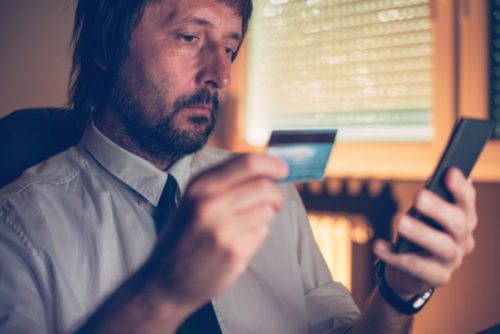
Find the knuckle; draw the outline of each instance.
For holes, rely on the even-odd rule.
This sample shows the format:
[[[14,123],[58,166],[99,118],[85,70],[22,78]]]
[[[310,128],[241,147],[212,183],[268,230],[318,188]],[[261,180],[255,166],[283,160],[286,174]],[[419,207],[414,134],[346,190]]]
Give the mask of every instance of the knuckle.
[[[457,253],[454,259],[453,263],[453,267],[454,269],[459,268],[462,264],[463,260],[463,256],[462,254],[458,254],[458,252],[455,253]]]
[[[478,217],[476,212],[474,212],[471,216],[471,231],[475,230],[475,229],[477,226],[478,221]]]
[[[474,250],[476,246],[476,242],[474,238],[471,236],[470,238],[469,236],[466,246],[466,254],[470,254]]]
[[[471,186],[470,185],[470,189],[467,196],[468,201],[472,202],[470,203],[475,203],[477,197],[477,193],[475,187]]]
[[[473,223],[477,224],[478,220],[478,215],[476,211],[474,211],[474,213],[472,215],[472,219]]]
[[[239,256],[238,248],[236,247],[232,247],[231,245],[227,244],[223,245],[220,246],[221,253],[225,261],[230,262],[235,262],[238,260]]]
[[[432,194],[422,189],[416,194],[415,199],[415,205],[418,210],[424,213],[431,213],[436,210],[435,207],[435,202],[432,198]]]
[[[273,195],[276,201],[280,203],[283,203],[284,201],[284,196],[282,190],[276,184],[272,183],[272,189]]]
[[[269,232],[269,225],[263,225],[265,226],[260,226],[256,231],[257,235],[261,237],[259,239],[261,240],[267,237],[267,236]]]
[[[441,286],[446,285],[451,279],[451,271],[447,269],[443,269],[445,270],[441,270],[438,274],[434,276],[434,283],[433,285],[438,287]]]
[[[406,219],[407,215],[405,214],[400,213],[394,218],[393,223],[393,227],[395,231],[398,231],[402,220],[405,219]]]
[[[259,191],[263,193],[267,193],[273,189],[270,187],[270,183],[267,179],[263,178],[259,178],[259,179],[255,181],[255,186],[257,191]]]
[[[272,194],[273,198],[277,203],[282,204],[284,201],[284,196],[282,191],[280,187],[273,182],[269,181],[268,181],[270,185],[270,191]]]
[[[455,262],[456,262],[459,257],[460,257],[460,253],[456,246],[453,244],[451,244],[447,249],[445,253],[444,254],[444,259],[448,261]]]
[[[452,277],[452,271],[450,270],[445,270],[441,276],[440,285],[444,285],[450,282]]]
[[[197,219],[202,221],[203,222],[207,222],[212,221],[212,217],[218,212],[217,204],[215,200],[213,199],[206,198],[202,200],[195,201],[194,210],[195,214],[194,215]]]
[[[242,161],[243,167],[247,172],[252,173],[256,170],[257,166],[257,165],[253,156],[249,154],[244,154],[246,155],[242,155]]]
[[[209,244],[213,247],[218,249],[222,249],[224,248],[223,237],[221,232],[220,229],[219,229],[212,227],[207,227],[205,231],[206,238],[208,239]]]
[[[279,187],[267,178],[261,178],[255,181],[255,186],[254,190],[263,196],[263,197],[267,203],[272,203],[276,206],[280,207],[283,202],[283,195]]]
[[[414,201],[417,204],[415,205],[419,205],[422,201],[422,199],[424,195],[424,191],[422,189],[420,190],[415,194]]]
[[[461,236],[465,236],[469,231],[465,217],[462,215],[458,218],[454,228],[457,235]]]
[[[241,261],[236,263],[235,262],[234,268],[234,272],[238,277],[244,273],[246,271],[247,267],[247,263],[243,262],[245,261]]]
[[[273,207],[270,205],[268,204],[263,206],[261,217],[262,215],[262,219],[266,224],[270,224],[274,219],[275,215],[275,211]]]
[[[407,256],[402,258],[402,264],[407,270],[411,272],[418,273],[420,272],[419,265],[419,264],[415,256]]]

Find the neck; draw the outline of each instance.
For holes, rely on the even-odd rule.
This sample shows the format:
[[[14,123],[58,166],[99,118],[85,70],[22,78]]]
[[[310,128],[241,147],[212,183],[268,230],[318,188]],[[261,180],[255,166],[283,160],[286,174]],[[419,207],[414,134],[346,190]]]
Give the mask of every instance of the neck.
[[[95,125],[104,135],[121,147],[130,152],[150,162],[160,170],[165,170],[175,163],[172,159],[154,156],[150,154],[140,147],[140,146],[127,132],[125,127],[118,117],[115,116],[108,108],[106,111],[97,113],[95,117]]]

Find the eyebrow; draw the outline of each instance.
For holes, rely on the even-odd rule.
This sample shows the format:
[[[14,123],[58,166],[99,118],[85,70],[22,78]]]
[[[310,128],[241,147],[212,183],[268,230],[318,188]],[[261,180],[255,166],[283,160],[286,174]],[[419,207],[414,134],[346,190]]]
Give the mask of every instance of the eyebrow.
[[[197,25],[205,27],[213,28],[214,27],[213,23],[201,18],[193,16],[191,16],[186,19],[186,22]],[[241,34],[240,34],[236,32],[232,32],[234,33],[230,33],[227,37],[228,37],[235,40],[239,43],[240,43],[242,38]]]

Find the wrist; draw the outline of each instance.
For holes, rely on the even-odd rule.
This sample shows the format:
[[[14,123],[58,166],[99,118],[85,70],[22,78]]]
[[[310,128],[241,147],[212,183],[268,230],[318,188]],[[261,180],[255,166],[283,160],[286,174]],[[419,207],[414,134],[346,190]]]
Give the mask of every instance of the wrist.
[[[179,305],[176,300],[166,297],[163,289],[157,280],[155,280],[145,266],[126,281],[106,300],[101,304],[95,313],[91,315],[87,321],[76,333],[80,334],[87,333],[146,333],[153,332],[156,328],[161,328],[163,333],[175,333],[176,330],[182,323],[193,311],[184,305]]]
[[[158,257],[153,254],[140,270],[134,275],[136,280],[143,283],[139,283],[144,296],[154,305],[158,315],[162,315],[168,317],[172,317],[176,319],[185,319],[200,306],[195,302],[186,298],[186,294],[180,291],[170,283],[163,270],[162,264],[158,261]]]
[[[409,295],[407,294],[401,295],[395,292],[385,279],[385,264],[383,261],[377,260],[376,265],[376,272],[379,292],[383,299],[393,308],[397,311],[403,314],[410,315],[417,313],[424,307],[434,292],[434,287],[420,294],[414,295]]]
[[[178,299],[173,297],[165,288],[155,284],[150,284],[143,295],[145,297],[144,302],[145,304],[149,304],[150,310],[154,312],[158,318],[170,323],[176,328],[182,324],[190,315],[196,311],[196,307],[182,303]]]

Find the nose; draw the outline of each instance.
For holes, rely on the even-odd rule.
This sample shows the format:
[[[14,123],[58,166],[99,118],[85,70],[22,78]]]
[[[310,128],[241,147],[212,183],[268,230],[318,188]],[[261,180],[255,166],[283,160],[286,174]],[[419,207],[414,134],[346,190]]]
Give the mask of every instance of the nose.
[[[197,82],[201,87],[217,90],[221,90],[225,88],[230,84],[230,80],[231,58],[227,54],[224,46],[218,43],[211,43],[210,45],[206,45],[200,55],[200,64],[199,71],[197,74]]]

